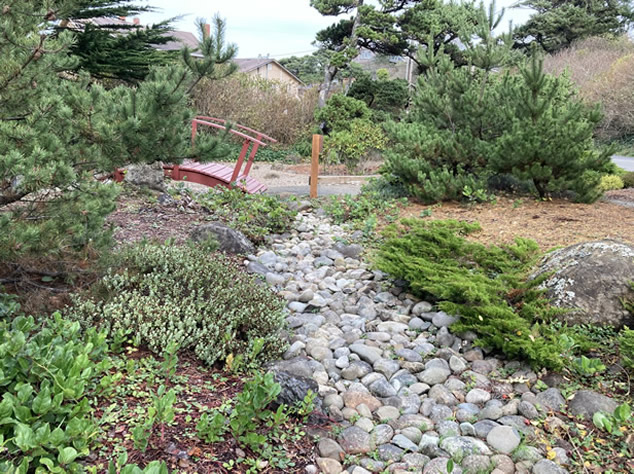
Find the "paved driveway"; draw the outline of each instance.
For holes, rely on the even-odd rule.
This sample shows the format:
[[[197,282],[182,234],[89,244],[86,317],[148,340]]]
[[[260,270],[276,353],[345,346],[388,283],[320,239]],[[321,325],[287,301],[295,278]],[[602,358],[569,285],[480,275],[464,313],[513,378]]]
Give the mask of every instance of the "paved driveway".
[[[612,155],[612,161],[618,166],[626,170],[627,171],[634,171],[634,157],[627,157],[618,155],[614,155],[613,157]]]

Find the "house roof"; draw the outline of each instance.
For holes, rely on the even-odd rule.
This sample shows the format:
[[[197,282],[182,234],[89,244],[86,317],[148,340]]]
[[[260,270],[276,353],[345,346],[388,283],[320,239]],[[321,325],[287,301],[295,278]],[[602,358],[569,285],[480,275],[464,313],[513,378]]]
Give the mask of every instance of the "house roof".
[[[240,72],[247,73],[249,72],[265,66],[271,63],[275,62],[275,60],[268,58],[239,58],[232,61],[237,64]]]
[[[155,47],[160,50],[166,51],[170,51],[179,50],[186,46],[192,49],[196,49],[199,45],[199,41],[193,33],[182,31],[171,31],[167,33],[166,32],[166,36],[170,36],[174,39],[165,44],[157,45]]]
[[[238,70],[243,73],[247,73],[265,66],[269,64],[274,63],[292,77],[299,83],[302,85],[305,85],[303,81],[301,80],[295,75],[276,60],[271,58],[237,58],[232,61],[238,66]]]

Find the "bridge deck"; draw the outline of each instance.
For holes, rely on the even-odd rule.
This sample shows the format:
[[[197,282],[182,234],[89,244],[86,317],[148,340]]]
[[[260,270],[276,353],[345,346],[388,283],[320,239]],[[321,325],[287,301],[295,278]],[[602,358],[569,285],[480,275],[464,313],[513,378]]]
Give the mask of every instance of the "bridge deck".
[[[231,179],[234,172],[234,169],[224,165],[199,163],[190,161],[186,161],[180,165],[164,165],[165,175],[174,180],[182,180],[200,184],[211,187],[219,185],[231,188]],[[248,193],[263,193],[268,188],[264,184],[249,176],[239,175],[235,180],[236,185]]]

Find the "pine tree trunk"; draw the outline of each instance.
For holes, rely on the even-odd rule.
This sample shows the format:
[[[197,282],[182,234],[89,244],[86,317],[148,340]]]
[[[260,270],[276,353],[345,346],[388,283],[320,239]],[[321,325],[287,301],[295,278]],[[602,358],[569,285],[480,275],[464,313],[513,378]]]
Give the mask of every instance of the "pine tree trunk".
[[[324,74],[324,80],[319,94],[318,107],[321,108],[325,106],[333,82],[339,69],[329,64],[325,67]],[[358,33],[357,35],[358,28],[361,24],[361,17],[359,9],[363,4],[365,0],[357,0],[356,5],[356,13],[351,33],[349,44],[348,46],[343,46],[342,50],[348,47],[357,48]]]
[[[333,81],[337,73],[338,69],[329,64],[325,66],[324,74],[324,78],[322,86],[319,93],[318,107],[321,108],[325,106]]]

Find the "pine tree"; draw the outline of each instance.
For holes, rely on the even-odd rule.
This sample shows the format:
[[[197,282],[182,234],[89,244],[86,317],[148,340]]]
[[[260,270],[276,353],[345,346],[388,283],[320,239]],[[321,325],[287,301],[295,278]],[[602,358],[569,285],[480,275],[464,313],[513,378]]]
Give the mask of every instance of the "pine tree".
[[[395,145],[386,155],[384,175],[395,184],[402,186],[411,195],[425,201],[435,201],[447,199],[485,199],[489,178],[512,175],[519,185],[527,185],[540,197],[572,191],[578,201],[592,201],[598,197],[597,183],[601,172],[609,171],[609,151],[598,153],[593,144],[593,131],[600,118],[598,111],[583,104],[576,95],[572,83],[565,77],[553,77],[543,73],[540,60],[535,56],[526,64],[520,64],[519,73],[509,65],[516,65],[517,55],[511,53],[511,35],[495,37],[492,33],[502,18],[493,14],[495,6],[491,4],[488,15],[482,9],[478,29],[479,41],[468,42],[465,54],[468,64],[460,68],[446,53],[429,48],[420,58],[428,73],[419,79],[413,105],[406,121],[386,126]]]
[[[608,172],[610,164],[610,151],[600,152],[593,147],[593,131],[602,118],[597,107],[587,107],[576,94],[572,82],[564,75],[556,77],[545,74],[542,67],[542,59],[534,52],[529,62],[521,68],[519,75],[505,74],[502,102],[511,106],[500,109],[507,126],[503,134],[496,141],[496,152],[491,155],[488,166],[495,174],[508,173],[523,181],[530,181],[540,199],[554,192],[575,191],[577,200],[587,202],[595,201],[600,195],[598,185],[602,171]]]
[[[516,48],[526,49],[535,41],[545,52],[552,53],[569,46],[574,42],[588,37],[610,35],[617,36],[626,33],[634,20],[633,0],[524,0],[517,5],[533,9],[537,12],[523,25],[515,31]]]
[[[327,60],[326,55],[321,49],[309,55],[300,57],[292,56],[288,58],[284,58],[279,60],[280,63],[306,84],[313,84],[321,82],[323,78],[324,70]]]
[[[425,66],[419,59],[418,50],[431,47],[437,51],[442,47],[444,52],[457,64],[462,65],[466,64],[466,60],[459,45],[459,41],[466,42],[474,36],[480,17],[474,1],[445,2],[441,0],[380,0],[377,5],[365,5],[361,11],[361,21],[362,25],[359,29],[359,44],[363,47],[381,54],[404,56],[408,57],[417,65],[420,72],[424,72]]]
[[[324,77],[319,96],[319,107],[325,106],[333,82],[338,73],[347,66],[358,54],[358,30],[361,25],[361,9],[365,0],[311,0],[310,4],[319,11],[322,15],[337,16],[354,12],[354,16],[350,20],[345,19],[317,33],[317,41],[321,46],[321,50],[327,54],[328,62],[324,69]]]
[[[197,78],[191,71],[177,65],[152,70],[145,81],[133,88],[121,86],[106,90],[81,71],[75,75],[65,72],[76,68],[77,60],[67,53],[73,42],[72,33],[65,30],[54,36],[52,22],[74,7],[70,0],[28,1],[4,6],[0,15],[0,107],[0,261],[11,261],[24,254],[58,255],[71,249],[104,243],[103,219],[113,209],[117,186],[94,180],[95,173],[110,172],[116,167],[132,163],[163,161],[178,162],[187,157],[213,159],[226,151],[217,139],[202,135],[193,147],[190,142],[190,121],[194,113],[189,109],[187,90]]]
[[[487,13],[482,6],[479,12],[480,17],[476,31],[479,37],[478,41],[465,42],[467,49],[463,52],[467,66],[459,66],[445,50],[442,45],[438,51],[431,46],[419,54],[419,61],[427,72],[419,77],[411,108],[406,120],[386,126],[395,146],[386,154],[384,175],[397,184],[404,186],[410,195],[427,202],[462,199],[464,190],[476,191],[486,189],[486,166],[495,140],[499,135],[503,126],[498,110],[500,106],[499,91],[495,86],[497,74],[493,70],[510,64],[514,59],[510,51],[511,44],[509,36],[495,37],[492,32],[502,20],[502,14],[494,15],[494,4]],[[434,45],[431,37],[428,44]]]
[[[170,19],[148,27],[121,22],[117,20],[153,10],[151,7],[138,5],[131,0],[77,0],[69,9],[62,13],[55,27],[58,32],[67,30],[73,33],[75,40],[67,52],[77,58],[76,69],[88,72],[97,79],[111,79],[133,83],[143,80],[149,73],[152,66],[166,64],[174,59],[171,56],[156,49],[157,45],[165,44],[172,39],[170,35]],[[89,21],[97,18],[103,20],[98,23]]]

